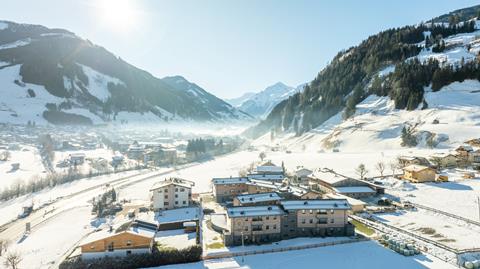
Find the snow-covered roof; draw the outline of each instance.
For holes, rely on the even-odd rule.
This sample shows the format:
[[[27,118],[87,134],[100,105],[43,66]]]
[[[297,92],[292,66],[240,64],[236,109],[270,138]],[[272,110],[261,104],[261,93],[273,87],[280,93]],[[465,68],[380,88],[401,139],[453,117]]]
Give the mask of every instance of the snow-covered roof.
[[[221,185],[234,184],[245,183],[249,180],[245,177],[232,177],[228,178],[214,178],[212,179],[212,183],[215,185]]]
[[[261,180],[251,179],[246,183],[247,185],[258,186],[266,188],[277,189],[281,186],[281,183],[270,181]]]
[[[165,180],[154,183],[150,189],[150,191],[151,191],[170,185],[180,186],[186,188],[190,188],[195,185],[194,184],[194,183],[190,181],[177,178],[172,178],[168,179],[165,179]]]
[[[253,206],[251,207],[235,207],[229,208],[227,209],[227,213],[230,218],[241,217],[262,216],[283,215],[285,212],[278,206]]]
[[[365,186],[350,186],[346,187],[337,187],[335,188],[338,193],[376,193],[376,191],[369,187]]]
[[[331,172],[319,171],[315,171],[311,176],[312,178],[320,180],[326,182],[330,184],[334,184],[344,180],[348,178],[345,177]]]
[[[346,210],[351,209],[350,205],[346,199],[322,199],[320,200],[296,200],[280,201],[280,205],[281,204],[285,210],[292,210],[313,209],[330,209],[337,210],[335,209]]]
[[[272,165],[267,165],[263,166],[257,166],[256,171],[258,173],[283,173],[283,168],[278,166]]]
[[[191,221],[199,219],[200,211],[198,207],[185,207],[187,208],[182,208],[166,210],[155,213],[149,212],[143,213],[139,213],[137,217],[139,220],[154,223],[162,224],[166,223],[181,222]]]
[[[123,233],[127,233],[138,236],[149,238],[153,238],[155,235],[156,231],[155,231],[141,227],[129,227],[129,228],[123,231],[119,232],[115,232],[115,228],[110,231],[110,229],[106,229],[95,232],[89,235],[85,238],[82,240],[81,245],[84,245],[90,243],[107,238],[109,238]]]
[[[426,166],[413,164],[414,165],[410,165],[404,168],[405,171],[419,172],[424,170],[427,169],[431,169],[431,168]]]
[[[270,192],[266,193],[252,194],[240,195],[236,197],[240,202],[241,203],[255,203],[273,201],[277,201],[282,199],[277,193],[273,192]]]
[[[265,180],[283,180],[284,178],[285,177],[281,174],[249,174],[246,176],[250,179]]]
[[[297,197],[300,197],[305,194],[308,193],[308,189],[298,186],[290,185],[286,185],[288,186],[283,186],[278,189],[283,192],[287,192]]]

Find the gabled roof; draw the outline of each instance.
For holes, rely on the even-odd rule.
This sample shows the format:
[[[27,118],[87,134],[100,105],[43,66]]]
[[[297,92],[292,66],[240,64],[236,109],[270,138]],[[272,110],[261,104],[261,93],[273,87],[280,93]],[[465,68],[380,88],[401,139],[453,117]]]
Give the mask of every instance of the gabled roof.
[[[270,192],[266,193],[252,194],[240,195],[236,197],[240,203],[255,203],[273,201],[277,201],[282,199],[277,193],[273,192]]]
[[[264,216],[282,215],[286,213],[278,206],[254,206],[250,207],[232,207],[227,209],[227,213],[230,218],[241,217],[263,216]]]
[[[418,172],[428,169],[434,170],[431,168],[426,166],[420,165],[410,165],[406,167],[405,166],[404,170],[409,171],[416,172]]]
[[[108,228],[91,234],[81,241],[81,246],[98,241],[110,238],[112,238],[121,234],[127,233],[134,236],[152,239],[154,238],[156,231],[155,231],[141,227],[129,227],[128,229],[119,232],[111,231]]]
[[[187,188],[192,188],[193,185],[194,187],[194,182],[178,178],[172,178],[168,179],[165,179],[165,180],[154,183],[150,189],[150,191],[156,190],[157,189],[162,188],[169,185],[173,185],[182,187]]]
[[[311,209],[313,210],[318,209],[322,209],[326,210],[330,209],[335,210],[348,210],[352,208],[346,199],[321,199],[319,200],[292,200],[280,201],[280,205],[281,204],[285,210],[296,210]]]

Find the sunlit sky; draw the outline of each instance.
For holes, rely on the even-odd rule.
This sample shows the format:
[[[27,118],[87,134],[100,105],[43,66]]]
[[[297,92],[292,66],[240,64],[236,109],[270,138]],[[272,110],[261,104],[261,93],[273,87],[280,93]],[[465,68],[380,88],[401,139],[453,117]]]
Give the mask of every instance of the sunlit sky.
[[[352,0],[337,1],[305,0],[240,0],[236,1],[218,0],[43,0],[2,0],[0,6],[0,20],[9,20],[17,22],[40,24],[53,28],[63,28],[106,48],[127,61],[159,77],[171,75],[182,75],[223,99],[236,97],[247,91],[258,91],[278,81],[294,86],[312,80],[339,50],[355,45],[370,35],[384,29],[417,23],[456,9],[476,5],[479,1],[467,0],[399,0],[395,1],[377,0],[364,1]]]

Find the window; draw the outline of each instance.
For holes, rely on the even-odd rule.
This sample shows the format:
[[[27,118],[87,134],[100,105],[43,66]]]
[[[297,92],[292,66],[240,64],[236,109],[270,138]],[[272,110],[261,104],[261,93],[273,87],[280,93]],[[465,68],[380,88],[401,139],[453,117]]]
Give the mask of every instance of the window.
[[[168,199],[168,195],[165,195],[164,198],[167,199]]]
[[[311,225],[313,223],[313,219],[310,219],[309,222]]]
[[[164,205],[167,206],[169,205],[169,202],[164,202]]]
[[[158,189],[158,193],[162,193],[162,192],[161,188],[159,191]]]
[[[319,224],[327,224],[328,223],[328,219],[326,218],[319,218],[318,221]]]
[[[186,205],[186,201],[183,201],[183,205]]]
[[[302,210],[302,213],[305,214],[306,212],[306,210]]]
[[[175,201],[175,205],[178,205],[178,201]]]
[[[302,219],[302,224],[305,224],[306,222],[306,220],[304,219]]]
[[[266,216],[266,220],[269,220],[269,216]]]
[[[180,192],[184,192],[185,190],[186,189],[182,188],[181,187]]]
[[[178,198],[178,194],[175,194],[175,198]]]
[[[95,249],[95,245],[91,245],[90,248],[91,249]]]
[[[245,226],[244,229],[244,231],[248,231],[248,226]]]
[[[127,250],[126,253],[126,255],[128,255],[132,254],[131,250]]]
[[[319,212],[317,213],[324,215],[322,214],[327,214],[327,211],[325,210],[319,210]]]
[[[276,220],[276,216],[275,217],[274,215],[273,220]]]
[[[132,245],[132,241],[131,240],[127,240],[126,245],[127,246],[131,246]]]
[[[114,250],[114,243],[112,242],[109,244],[108,245],[107,249],[109,252],[113,252]]]
[[[312,214],[313,212],[313,210],[309,210],[309,213]]]
[[[334,219],[332,219],[334,218],[330,219],[330,223],[334,223]]]
[[[275,225],[273,225],[273,229],[276,230],[277,228],[277,226]]]
[[[269,230],[269,225],[266,225],[266,230]]]
[[[175,188],[175,192],[178,192],[178,188]]]

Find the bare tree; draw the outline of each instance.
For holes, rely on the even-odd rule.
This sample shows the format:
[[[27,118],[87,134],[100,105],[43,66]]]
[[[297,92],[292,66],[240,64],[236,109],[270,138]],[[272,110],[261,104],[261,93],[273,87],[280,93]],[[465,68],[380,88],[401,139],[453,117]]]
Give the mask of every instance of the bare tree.
[[[380,174],[382,178],[384,177],[385,165],[383,162],[378,162],[375,167],[376,169]]]
[[[390,165],[390,169],[392,172],[392,176],[395,177],[396,171],[398,167],[398,164],[392,161],[391,163],[390,161],[389,167]]]
[[[10,241],[5,239],[0,239],[0,255],[1,257],[3,253],[7,252],[8,248],[10,244]]]
[[[261,152],[259,155],[259,158],[261,159],[262,163],[263,161],[266,157],[266,156],[265,152]]]
[[[355,170],[356,174],[360,176],[360,180],[361,179],[363,180],[366,175],[368,172],[368,171],[365,166],[364,164],[360,164]]]
[[[4,265],[8,268],[14,269],[18,269],[19,268],[18,266],[22,259],[21,255],[17,252],[9,252],[5,258]]]

